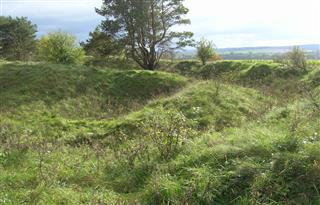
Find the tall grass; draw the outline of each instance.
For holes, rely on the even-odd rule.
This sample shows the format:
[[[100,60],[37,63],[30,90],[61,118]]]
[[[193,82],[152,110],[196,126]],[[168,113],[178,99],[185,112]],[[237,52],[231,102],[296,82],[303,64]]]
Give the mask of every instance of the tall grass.
[[[320,113],[317,104],[320,100],[317,67],[312,67],[308,73],[300,73],[273,63],[221,61],[203,68],[194,62],[180,63],[167,71],[180,73],[187,77],[167,72],[121,71],[104,68],[68,67],[57,65],[11,63],[1,63],[0,68],[0,204],[273,204],[320,204]]]

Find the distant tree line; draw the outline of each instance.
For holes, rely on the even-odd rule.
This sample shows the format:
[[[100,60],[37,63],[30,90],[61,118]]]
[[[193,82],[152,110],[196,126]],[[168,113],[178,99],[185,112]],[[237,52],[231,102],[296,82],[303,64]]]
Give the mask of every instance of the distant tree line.
[[[106,61],[109,57],[120,56],[133,59],[141,68],[149,70],[153,70],[158,66],[160,59],[168,55],[172,57],[175,51],[187,46],[196,46],[198,50],[198,56],[203,64],[217,56],[213,42],[202,39],[197,43],[192,39],[193,33],[186,31],[172,31],[172,26],[189,24],[190,20],[183,17],[190,11],[183,4],[184,0],[155,0],[143,1],[129,0],[125,2],[121,0],[104,0],[101,9],[96,9],[97,13],[105,17],[101,23],[94,31],[89,33],[89,39],[77,45],[75,37],[62,31],[50,33],[41,37],[40,39],[36,39],[37,26],[24,17],[19,18],[5,17],[0,17],[0,58],[11,60],[36,60],[67,64],[82,64],[85,60],[85,55],[90,56],[96,60]]]
[[[165,54],[184,47],[194,45],[193,36],[193,32],[183,31],[173,31],[172,26],[190,24],[190,20],[184,17],[189,11],[184,5],[184,0],[153,0],[143,1],[129,0],[125,1],[121,0],[104,0],[101,8],[96,10],[98,14],[102,15],[105,19],[101,23],[90,35],[88,40],[81,43],[81,47],[76,43],[75,38],[68,34],[61,32],[52,33],[42,37],[38,41],[36,38],[37,27],[24,17],[20,18],[4,17],[0,17],[0,57],[9,60],[27,60],[33,57],[33,59],[49,61],[57,63],[78,63],[83,61],[84,53],[94,58],[105,59],[111,56],[117,56],[121,55],[133,60],[144,69],[153,70],[158,66],[160,60]]]
[[[60,31],[47,34],[38,39],[36,38],[37,26],[30,21],[25,17],[18,18],[8,17],[0,17],[0,58],[11,60],[36,60],[67,64],[82,64],[90,59],[97,61],[108,61],[108,59],[116,59],[120,57],[134,61],[143,69],[152,70],[156,69],[161,59],[165,58],[173,59],[176,51],[188,46],[196,47],[197,51],[196,57],[205,65],[209,61],[225,59],[239,60],[246,59],[268,59],[278,61],[289,61],[301,68],[306,68],[305,59],[311,58],[309,52],[307,56],[303,50],[295,47],[290,55],[278,55],[255,53],[233,53],[218,55],[214,43],[203,38],[197,43],[193,40],[193,33],[186,31],[172,31],[173,26],[189,24],[190,20],[184,17],[189,11],[184,5],[184,0],[151,0],[145,1],[129,0],[125,1],[121,0],[103,0],[103,4],[101,8],[95,11],[105,18],[95,30],[89,33],[89,39],[78,44],[76,39],[73,35]],[[314,54],[320,58],[319,53]]]

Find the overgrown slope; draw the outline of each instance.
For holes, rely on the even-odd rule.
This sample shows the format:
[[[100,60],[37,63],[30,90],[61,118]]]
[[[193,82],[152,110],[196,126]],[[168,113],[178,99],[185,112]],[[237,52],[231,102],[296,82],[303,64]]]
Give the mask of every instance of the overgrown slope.
[[[44,104],[48,110],[53,109],[55,113],[67,117],[106,117],[110,114],[117,113],[115,114],[125,113],[133,109],[140,107],[149,101],[159,96],[169,94],[186,85],[187,79],[177,75],[160,72],[136,71],[133,70],[119,71],[107,69],[101,69],[44,64],[4,63],[0,65],[0,92],[1,96],[0,105],[0,110],[16,109],[22,106],[32,107],[34,103],[38,110],[37,104]]]
[[[240,62],[219,62],[215,66],[193,67],[186,77],[165,72],[134,71],[70,67],[55,65],[8,63],[0,65],[0,92],[1,96],[0,111],[0,204],[227,204],[320,204],[320,198],[320,120],[318,68],[307,73],[293,72],[276,64]]]

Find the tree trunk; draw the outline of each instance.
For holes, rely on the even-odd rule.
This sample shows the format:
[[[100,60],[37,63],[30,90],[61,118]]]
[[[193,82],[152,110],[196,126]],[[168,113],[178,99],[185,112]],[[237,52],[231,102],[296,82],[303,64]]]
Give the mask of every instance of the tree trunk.
[[[142,53],[140,54],[141,58],[137,57],[137,55],[133,54],[132,57],[143,69],[147,70],[151,70],[151,71],[155,70],[158,63],[156,62],[158,61],[156,57],[155,58],[156,54],[154,50],[154,54],[148,53]],[[136,50],[134,50],[133,53],[138,53],[138,51]]]

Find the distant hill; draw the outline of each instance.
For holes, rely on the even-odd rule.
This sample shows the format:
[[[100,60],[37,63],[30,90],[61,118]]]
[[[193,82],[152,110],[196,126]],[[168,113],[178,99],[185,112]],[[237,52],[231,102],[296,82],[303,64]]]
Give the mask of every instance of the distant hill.
[[[246,47],[224,48],[218,48],[217,51],[223,58],[223,59],[230,60],[238,60],[257,59],[266,60],[273,59],[277,56],[281,55],[291,50],[293,46],[279,46],[271,47],[267,46],[263,46],[261,47]],[[320,44],[308,44],[304,45],[298,45],[306,51],[308,60],[309,59],[320,59]],[[196,54],[196,49],[192,48],[178,53],[176,58],[183,59],[190,59],[195,58]]]
[[[220,48],[216,51],[218,51],[218,53],[222,54],[234,52],[235,53],[251,53],[249,52],[256,53],[282,53],[287,52],[292,49],[293,46],[283,46],[271,47],[265,46],[267,47],[246,47],[228,48]],[[302,48],[308,52],[312,52],[319,51],[320,49],[320,44],[310,44],[306,45],[298,45]]]

